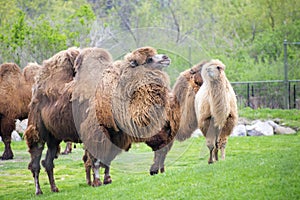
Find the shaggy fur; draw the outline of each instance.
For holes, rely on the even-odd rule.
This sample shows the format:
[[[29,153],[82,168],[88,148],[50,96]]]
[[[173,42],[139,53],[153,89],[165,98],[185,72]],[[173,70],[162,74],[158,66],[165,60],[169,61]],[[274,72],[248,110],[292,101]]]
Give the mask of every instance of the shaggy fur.
[[[117,61],[109,65],[103,73],[96,91],[96,95],[91,99],[86,120],[81,123],[80,133],[87,150],[88,155],[85,157],[92,160],[92,167],[95,174],[92,186],[98,186],[102,184],[99,178],[99,166],[105,167],[104,184],[110,183],[109,166],[112,160],[123,150],[129,150],[132,142],[142,142],[149,141],[154,137],[162,137],[167,138],[167,135],[157,136],[160,131],[164,127],[168,120],[167,118],[170,111],[169,100],[169,79],[166,73],[161,70],[161,65],[169,60],[166,56],[161,56],[158,62],[155,61],[157,54],[156,50],[150,47],[142,47],[126,55],[123,60]],[[152,143],[154,149],[162,143]],[[88,171],[90,167],[86,165]]]
[[[158,135],[159,137],[153,137],[148,141],[146,143],[151,146],[152,143],[157,143],[161,144],[158,149],[153,149],[155,152],[154,163],[150,169],[150,174],[157,174],[159,170],[164,173],[164,161],[168,152],[171,148],[173,144],[174,138],[180,141],[184,141],[185,139],[190,138],[192,133],[197,129],[197,123],[195,110],[194,103],[194,99],[197,92],[201,86],[203,82],[201,75],[201,70],[206,61],[202,61],[191,68],[186,70],[180,74],[175,83],[173,87],[172,94],[170,100],[170,112],[168,116],[169,120],[169,124],[164,127]],[[161,137],[167,135],[169,137]]]
[[[0,93],[2,94],[0,100],[0,135],[5,145],[5,149],[1,158],[1,159],[5,160],[13,158],[13,153],[10,146],[11,140],[11,133],[15,128],[15,119],[19,119],[21,120],[27,118],[29,110],[28,105],[31,99],[31,88],[34,82],[34,77],[38,71],[39,65],[35,63],[30,63],[23,69],[23,73],[21,70],[16,64],[12,63],[5,63],[0,66]]]
[[[237,122],[238,117],[237,110],[236,97],[232,87],[225,74],[225,65],[221,61],[217,60],[211,60],[210,62],[204,65],[201,74],[204,81],[202,86],[196,95],[195,104],[196,113],[197,117],[198,125],[201,130],[206,138],[207,145],[210,151],[210,157],[208,162],[212,163],[216,160],[218,160],[218,149],[221,149],[222,159],[225,159],[225,148],[227,140]],[[214,151],[214,154],[211,153]]]
[[[96,48],[88,48],[81,51],[75,48],[71,48],[60,52],[44,62],[39,74],[36,79],[36,83],[33,88],[33,96],[30,105],[30,111],[28,119],[28,127],[25,132],[25,136],[31,157],[31,160],[28,166],[33,175],[36,189],[36,194],[43,194],[39,183],[40,161],[45,142],[48,148],[45,160],[41,163],[46,170],[49,180],[52,192],[58,192],[54,179],[53,170],[54,166],[53,161],[57,157],[60,150],[59,145],[61,141],[82,142],[77,131],[75,122],[82,117],[76,114],[84,113],[78,106],[78,102],[71,102],[72,94],[78,95],[78,99],[85,97],[80,96],[81,89],[87,94],[89,89],[89,85],[79,85],[74,80],[74,76],[86,67],[88,71],[94,67],[98,67],[98,62],[111,61],[111,56],[104,57],[103,50]],[[80,77],[83,83],[90,78],[87,74],[83,74],[88,77]],[[75,59],[79,63],[81,67],[75,64]]]

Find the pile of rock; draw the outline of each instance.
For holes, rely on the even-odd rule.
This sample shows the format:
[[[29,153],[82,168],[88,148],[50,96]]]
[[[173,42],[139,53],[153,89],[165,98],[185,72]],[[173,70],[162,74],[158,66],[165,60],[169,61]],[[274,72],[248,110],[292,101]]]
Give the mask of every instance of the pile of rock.
[[[266,121],[257,120],[253,121],[251,121],[240,117],[238,125],[235,127],[231,136],[271,136],[275,134],[295,134],[296,132],[295,130],[289,127],[284,126],[280,125],[274,121],[270,120]],[[202,136],[201,130],[197,129],[193,134],[192,136],[195,137]]]
[[[266,121],[256,120],[249,123],[249,122],[244,123],[246,120],[241,119],[238,125],[235,127],[231,136],[271,136],[275,134],[295,134],[296,132],[294,129],[280,125],[271,120]]]

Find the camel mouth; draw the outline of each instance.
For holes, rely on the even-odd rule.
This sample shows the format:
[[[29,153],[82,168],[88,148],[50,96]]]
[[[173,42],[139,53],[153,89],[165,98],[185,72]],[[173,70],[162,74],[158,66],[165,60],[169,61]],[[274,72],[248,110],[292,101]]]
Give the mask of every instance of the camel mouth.
[[[170,65],[171,61],[170,59],[164,59],[166,60],[162,60],[158,62],[160,64],[166,67]]]

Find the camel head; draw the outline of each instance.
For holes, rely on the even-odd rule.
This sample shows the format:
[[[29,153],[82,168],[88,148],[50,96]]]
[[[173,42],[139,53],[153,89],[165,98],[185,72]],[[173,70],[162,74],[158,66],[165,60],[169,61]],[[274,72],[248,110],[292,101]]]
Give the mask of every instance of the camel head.
[[[204,80],[211,80],[211,81],[215,80],[219,80],[221,75],[224,74],[225,66],[220,60],[214,59],[207,63],[203,66],[201,74]]]
[[[125,56],[125,60],[127,60],[130,64],[130,66],[134,68],[139,66],[143,66],[147,68],[150,68],[162,70],[163,67],[168,67],[166,66],[170,65],[171,61],[169,57],[163,54],[157,54],[157,52],[154,48],[150,47],[141,47],[130,53]]]

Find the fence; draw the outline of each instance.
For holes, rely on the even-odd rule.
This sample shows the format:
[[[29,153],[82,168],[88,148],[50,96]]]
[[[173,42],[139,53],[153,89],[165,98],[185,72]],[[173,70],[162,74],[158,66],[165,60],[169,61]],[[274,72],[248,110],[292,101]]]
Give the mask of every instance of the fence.
[[[299,63],[299,59],[289,60],[290,64],[289,66],[288,61],[288,46],[295,46],[300,45],[300,42],[289,42],[284,40],[283,44],[284,56],[284,75],[283,80],[269,81],[240,82],[233,82],[232,85],[237,95],[238,105],[241,107],[248,106],[254,108],[269,108],[292,109],[300,109],[300,80],[289,80],[289,73],[293,73],[293,68],[298,67]],[[299,74],[293,74],[296,79],[300,79]]]
[[[288,109],[300,109],[300,80],[292,80],[288,81],[288,91],[286,92],[286,82],[283,80],[278,80],[276,81],[265,81],[243,82],[233,82],[231,83],[236,93],[239,107],[243,107],[248,106],[255,109],[260,108],[271,108],[286,109],[286,93],[288,98]]]

